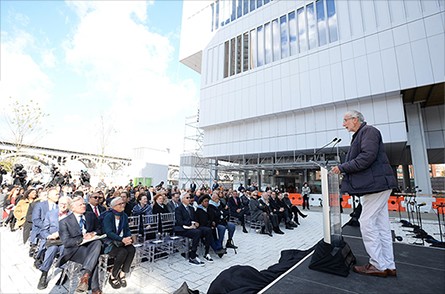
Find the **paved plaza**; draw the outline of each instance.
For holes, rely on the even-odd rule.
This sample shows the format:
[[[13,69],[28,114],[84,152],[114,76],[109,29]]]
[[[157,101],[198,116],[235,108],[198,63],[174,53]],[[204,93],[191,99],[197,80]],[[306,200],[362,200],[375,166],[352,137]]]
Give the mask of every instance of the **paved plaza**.
[[[247,234],[243,233],[238,225],[234,238],[235,244],[239,247],[236,255],[233,250],[228,249],[228,254],[221,259],[213,253],[214,263],[207,263],[202,267],[191,266],[180,254],[175,254],[169,259],[160,260],[152,264],[144,263],[135,269],[128,280],[128,287],[115,290],[107,283],[103,293],[173,293],[185,280],[191,289],[197,289],[202,293],[206,293],[211,282],[224,270],[234,265],[248,265],[260,270],[265,269],[279,260],[281,250],[288,249],[308,249],[321,239],[323,233],[321,208],[315,207],[307,213],[308,217],[300,220],[301,226],[291,231],[282,229],[286,234],[270,236],[257,234],[253,229]],[[36,289],[40,275],[40,271],[33,267],[33,259],[27,256],[28,246],[21,243],[22,232],[11,232],[3,226],[0,230],[1,238],[1,276],[0,293],[67,293],[67,289],[55,285],[61,271],[56,269],[47,289],[40,291]],[[411,236],[408,229],[401,227],[397,213],[391,213],[391,222],[397,236],[403,236],[403,242],[411,243],[420,241]],[[424,229],[440,241],[440,236],[436,235],[439,231],[437,224],[437,219],[434,214],[422,214]],[[342,215],[343,223],[349,220],[348,210]]]

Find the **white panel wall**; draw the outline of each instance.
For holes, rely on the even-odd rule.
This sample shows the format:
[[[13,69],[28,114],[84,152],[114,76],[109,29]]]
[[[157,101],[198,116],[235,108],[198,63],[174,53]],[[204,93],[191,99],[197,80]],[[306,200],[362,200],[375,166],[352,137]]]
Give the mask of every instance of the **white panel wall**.
[[[388,97],[388,93],[399,92],[406,89],[445,81],[444,58],[444,36],[445,18],[443,1],[435,0],[426,1],[412,0],[342,0],[336,1],[339,36],[339,41],[223,79],[224,42],[303,5],[309,1],[275,1],[268,5],[269,9],[261,9],[229,24],[210,37],[203,51],[203,70],[212,72],[204,74],[201,96],[201,116],[200,123],[206,134],[205,143],[206,152],[213,155],[247,153],[314,148],[322,141],[331,140],[332,134],[345,137],[345,143],[349,137],[342,129],[339,119],[348,108],[361,108],[371,123],[376,122],[384,134],[386,142],[398,142],[406,140],[403,111],[399,95]]]

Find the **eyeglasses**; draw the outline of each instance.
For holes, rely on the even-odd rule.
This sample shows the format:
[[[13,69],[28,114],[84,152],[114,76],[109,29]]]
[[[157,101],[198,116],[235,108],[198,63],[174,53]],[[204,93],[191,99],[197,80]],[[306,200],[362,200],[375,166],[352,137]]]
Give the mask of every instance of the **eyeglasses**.
[[[123,203],[119,203],[115,205],[117,206],[118,205],[125,205],[124,201]]]
[[[96,199],[103,199],[103,197],[93,196],[95,197],[91,197],[91,198]]]

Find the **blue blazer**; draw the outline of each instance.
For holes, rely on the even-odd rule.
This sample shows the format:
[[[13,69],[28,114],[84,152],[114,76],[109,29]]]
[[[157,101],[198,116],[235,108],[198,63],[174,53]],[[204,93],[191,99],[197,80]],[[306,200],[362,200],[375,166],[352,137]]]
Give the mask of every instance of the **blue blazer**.
[[[47,200],[42,202],[37,203],[32,212],[32,231],[34,236],[39,237],[41,231],[43,227],[43,223],[47,213],[48,213],[49,209],[49,205]],[[58,208],[54,210],[58,211]]]
[[[124,213],[122,215],[120,219],[121,222],[123,222],[123,235],[122,237],[117,234],[117,232],[114,214],[110,211],[111,212],[107,212],[103,220],[103,229],[105,234],[107,234],[107,239],[109,239],[104,241],[107,243],[111,243],[111,241],[122,241],[123,238],[131,236],[131,232],[129,228],[128,220],[128,216]]]
[[[42,229],[40,233],[41,238],[45,239],[46,240],[48,236],[54,233],[59,231],[59,218],[58,213],[59,215],[59,211],[58,209],[54,209],[54,210],[48,212],[44,220]]]

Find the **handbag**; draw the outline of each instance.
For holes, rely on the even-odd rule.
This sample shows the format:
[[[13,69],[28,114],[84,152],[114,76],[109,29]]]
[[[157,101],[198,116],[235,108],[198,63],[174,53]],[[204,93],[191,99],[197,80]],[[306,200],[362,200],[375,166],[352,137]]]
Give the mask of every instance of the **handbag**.
[[[106,248],[104,249],[104,253],[107,254],[115,247],[123,247],[124,245],[125,244],[121,241],[117,240],[113,240],[112,242],[108,244]]]

